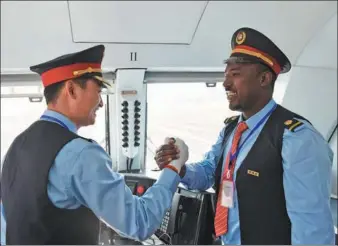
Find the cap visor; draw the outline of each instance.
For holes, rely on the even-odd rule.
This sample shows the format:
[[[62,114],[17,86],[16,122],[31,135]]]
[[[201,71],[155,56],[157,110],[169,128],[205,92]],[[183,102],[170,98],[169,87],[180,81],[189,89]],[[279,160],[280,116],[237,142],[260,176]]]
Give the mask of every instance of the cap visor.
[[[229,58],[225,60],[224,59],[224,64],[235,64],[237,63],[242,64],[259,63],[260,63],[260,60],[256,58],[252,57],[253,58],[245,57],[231,57]]]
[[[98,76],[94,76],[94,78],[101,82],[103,87],[107,88],[111,88],[112,87],[110,83],[102,78],[103,77]]]

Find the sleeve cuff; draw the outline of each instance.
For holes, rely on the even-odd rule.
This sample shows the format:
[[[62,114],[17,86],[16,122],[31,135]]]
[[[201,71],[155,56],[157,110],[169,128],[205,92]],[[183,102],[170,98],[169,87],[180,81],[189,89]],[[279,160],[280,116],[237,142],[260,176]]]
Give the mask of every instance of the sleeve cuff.
[[[157,184],[165,186],[167,186],[173,193],[176,192],[178,185],[181,180],[179,175],[177,173],[170,169],[166,168],[164,168],[161,173],[157,181]]]
[[[186,172],[184,176],[181,181],[183,183],[189,185],[191,180],[193,179],[193,175],[195,174],[193,174],[191,165],[187,164],[186,165]]]

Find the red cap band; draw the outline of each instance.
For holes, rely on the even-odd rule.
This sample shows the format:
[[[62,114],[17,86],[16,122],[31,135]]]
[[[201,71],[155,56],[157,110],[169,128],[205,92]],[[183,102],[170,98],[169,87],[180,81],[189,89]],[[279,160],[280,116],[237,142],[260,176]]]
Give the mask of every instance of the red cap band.
[[[101,69],[101,64],[99,63],[76,63],[78,64],[73,64],[55,68],[52,69],[47,71],[41,75],[42,80],[44,87],[46,87],[52,84],[66,80],[78,77],[83,74],[87,72],[96,72],[95,70]],[[81,73],[82,69],[84,71]]]
[[[277,61],[272,57],[265,53],[259,50],[249,46],[243,45],[238,45],[232,50],[232,54],[235,53],[240,53],[253,56],[262,59],[277,75],[281,72],[281,68]]]

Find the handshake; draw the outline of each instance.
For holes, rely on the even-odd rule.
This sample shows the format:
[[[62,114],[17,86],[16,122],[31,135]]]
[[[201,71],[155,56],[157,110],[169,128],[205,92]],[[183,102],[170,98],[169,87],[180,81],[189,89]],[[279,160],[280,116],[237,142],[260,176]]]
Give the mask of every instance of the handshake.
[[[162,169],[167,165],[170,164],[178,170],[179,174],[182,168],[185,164],[189,157],[189,151],[188,147],[182,139],[178,138],[171,138],[167,137],[164,142],[166,142],[164,144],[160,146],[156,152],[154,159],[161,170]]]

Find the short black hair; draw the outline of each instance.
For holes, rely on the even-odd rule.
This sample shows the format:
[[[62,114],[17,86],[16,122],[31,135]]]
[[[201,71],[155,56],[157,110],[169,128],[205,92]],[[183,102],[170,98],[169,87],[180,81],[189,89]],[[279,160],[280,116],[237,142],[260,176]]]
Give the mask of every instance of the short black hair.
[[[44,95],[46,102],[47,106],[50,103],[55,102],[58,97],[61,90],[64,86],[65,85],[65,81],[61,81],[61,82],[56,83],[46,87],[44,90]],[[82,88],[85,89],[87,82],[89,78],[87,77],[79,77],[81,78],[71,79]]]
[[[258,70],[259,75],[260,73],[267,72],[267,71],[271,73],[272,74],[271,87],[273,93],[274,89],[275,83],[277,79],[277,75],[276,74],[271,68],[266,65],[262,63],[259,63],[257,64]]]

